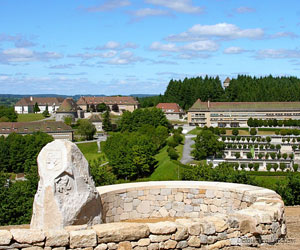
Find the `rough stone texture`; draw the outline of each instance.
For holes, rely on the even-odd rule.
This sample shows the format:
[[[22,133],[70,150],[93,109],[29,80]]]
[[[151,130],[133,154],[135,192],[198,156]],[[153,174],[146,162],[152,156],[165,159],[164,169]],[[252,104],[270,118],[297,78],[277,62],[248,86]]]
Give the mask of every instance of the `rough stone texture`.
[[[137,243],[138,246],[148,246],[150,243],[150,239],[146,238],[144,239],[140,239]]]
[[[44,147],[41,151],[38,157],[38,168],[40,179],[37,192],[35,196],[33,207],[33,213],[31,223],[31,228],[36,229],[50,229],[57,230],[69,225],[89,224],[89,225],[101,223],[101,201],[89,171],[88,163],[79,149],[74,143],[64,140],[55,140]]]
[[[84,230],[80,231],[71,231],[70,234],[70,247],[72,248],[91,247],[96,246],[97,242],[96,234],[94,230]]]
[[[132,248],[132,246],[130,242],[128,241],[124,241],[126,242],[121,242],[118,244],[118,248],[116,249],[121,250],[131,250]]]
[[[9,232],[11,231],[4,230],[0,230],[0,245],[7,245],[11,242],[12,236],[13,235]]]
[[[46,241],[45,246],[48,247],[52,247],[67,246],[69,242],[69,234],[67,231],[63,230],[51,230],[46,232]]]
[[[195,236],[191,236],[189,240],[188,241],[188,245],[192,247],[199,247],[201,245],[201,241],[200,241],[199,237]]]
[[[13,237],[13,239],[19,243],[24,244],[30,244],[40,242],[42,242],[45,238],[44,232],[40,230],[19,229],[18,229],[11,229],[10,231]]]
[[[95,249],[96,250],[106,250],[108,248],[106,244],[102,243],[103,244],[99,244]]]
[[[150,233],[155,234],[163,235],[164,234],[170,234],[175,232],[176,230],[176,224],[171,222],[160,222],[156,223],[148,223],[147,225],[149,226],[150,232]]]
[[[98,238],[98,243],[114,242],[129,241],[138,240],[149,236],[149,229],[147,225],[138,223],[113,223],[111,224],[105,224],[97,225],[93,226]]]

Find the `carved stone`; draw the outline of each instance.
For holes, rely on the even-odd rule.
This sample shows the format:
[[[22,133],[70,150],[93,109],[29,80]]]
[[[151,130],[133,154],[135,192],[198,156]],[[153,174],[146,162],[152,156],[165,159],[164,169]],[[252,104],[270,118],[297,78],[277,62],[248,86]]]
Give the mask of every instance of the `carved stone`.
[[[33,213],[31,223],[31,228],[38,229],[53,229],[55,230],[64,228],[64,226],[85,224],[92,225],[101,223],[101,216],[102,210],[100,197],[96,189],[89,171],[88,162],[75,144],[65,140],[55,140],[44,147],[41,151],[38,157],[38,168],[40,179],[37,192],[35,196],[33,207]]]

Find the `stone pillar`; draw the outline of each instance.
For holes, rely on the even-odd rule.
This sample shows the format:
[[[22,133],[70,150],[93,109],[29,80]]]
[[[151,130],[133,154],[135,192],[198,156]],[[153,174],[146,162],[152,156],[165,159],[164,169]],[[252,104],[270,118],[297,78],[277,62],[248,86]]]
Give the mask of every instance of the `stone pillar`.
[[[89,171],[89,167],[87,161],[79,149],[74,143],[64,140],[55,140],[44,147],[38,156],[38,170],[40,178],[37,192],[35,196],[33,207],[33,213],[30,227],[36,229],[61,229],[69,225],[75,225],[86,224],[90,225],[102,223],[101,216],[102,210],[100,197],[96,189]]]

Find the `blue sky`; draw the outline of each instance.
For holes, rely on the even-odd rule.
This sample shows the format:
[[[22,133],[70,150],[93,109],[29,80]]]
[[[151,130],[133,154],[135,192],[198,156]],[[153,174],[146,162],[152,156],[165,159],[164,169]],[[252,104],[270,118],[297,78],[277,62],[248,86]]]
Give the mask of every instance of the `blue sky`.
[[[300,5],[298,0],[145,0],[42,0],[0,0],[0,93],[5,94],[85,94],[125,95],[132,94],[163,94],[170,79],[181,79],[188,77],[209,75],[214,76],[219,75],[223,81],[227,76],[234,77],[238,74],[261,75],[290,75],[300,77]]]

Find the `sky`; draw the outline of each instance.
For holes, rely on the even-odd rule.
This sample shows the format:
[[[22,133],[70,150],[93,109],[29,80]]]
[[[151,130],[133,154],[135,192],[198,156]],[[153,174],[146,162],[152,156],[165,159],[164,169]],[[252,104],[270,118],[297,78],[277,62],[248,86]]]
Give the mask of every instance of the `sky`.
[[[96,95],[163,94],[170,80],[207,75],[220,77],[222,81],[228,76],[233,78],[240,74],[263,76],[271,74],[275,76],[293,76],[300,77],[300,4],[298,0],[107,0],[0,0],[0,94],[33,94]]]

